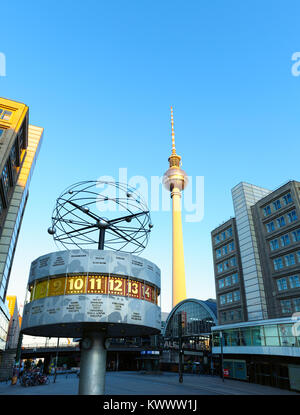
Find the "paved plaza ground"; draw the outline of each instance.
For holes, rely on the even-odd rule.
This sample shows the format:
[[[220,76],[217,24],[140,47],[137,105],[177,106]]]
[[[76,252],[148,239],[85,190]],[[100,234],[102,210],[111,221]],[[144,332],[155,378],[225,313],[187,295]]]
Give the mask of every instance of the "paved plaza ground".
[[[223,383],[222,378],[202,375],[184,375],[184,379],[182,385],[178,381],[178,375],[174,373],[165,372],[161,374],[142,374],[135,372],[108,372],[106,375],[106,386],[105,395],[171,395],[175,396],[184,395],[268,395],[300,395],[299,393],[256,384],[227,379],[226,378]],[[6,395],[78,395],[79,378],[74,374],[68,375],[57,375],[55,384],[52,377],[49,385],[34,386],[26,388],[18,384],[13,386],[9,383],[0,383],[0,397]]]

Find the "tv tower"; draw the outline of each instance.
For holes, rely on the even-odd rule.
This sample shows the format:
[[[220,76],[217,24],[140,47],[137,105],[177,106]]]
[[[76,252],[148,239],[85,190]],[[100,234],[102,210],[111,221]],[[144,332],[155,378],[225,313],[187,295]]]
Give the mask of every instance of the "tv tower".
[[[169,168],[164,175],[163,180],[164,186],[171,192],[172,204],[172,308],[181,301],[186,299],[186,287],[185,276],[184,255],[181,212],[181,193],[188,184],[188,179],[186,173],[181,168],[181,157],[176,153],[173,114],[173,109],[171,106],[171,123],[172,145],[172,153],[168,159],[169,163]]]

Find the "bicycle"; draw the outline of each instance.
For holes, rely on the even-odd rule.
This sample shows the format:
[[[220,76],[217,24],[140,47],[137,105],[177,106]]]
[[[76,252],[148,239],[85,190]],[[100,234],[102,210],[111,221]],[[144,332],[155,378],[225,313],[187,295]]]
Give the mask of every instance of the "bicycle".
[[[26,387],[31,386],[33,385],[32,378],[30,374],[25,374],[21,377],[20,381],[21,385],[22,386]]]
[[[44,385],[48,385],[50,384],[50,380],[48,376],[46,375],[39,375],[38,380],[39,384]]]

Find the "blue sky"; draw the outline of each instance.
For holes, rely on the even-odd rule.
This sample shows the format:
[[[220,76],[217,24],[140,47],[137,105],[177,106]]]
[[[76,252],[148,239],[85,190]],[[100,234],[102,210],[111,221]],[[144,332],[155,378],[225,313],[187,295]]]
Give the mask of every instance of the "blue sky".
[[[105,1],[87,0],[83,3],[72,0],[40,2],[29,0],[12,2],[2,7],[2,11],[11,17],[1,20],[1,35],[0,52],[6,55],[6,77],[0,77],[0,96],[26,103],[30,108],[30,123],[44,127],[44,141],[30,188],[30,195],[17,248],[8,293],[18,295],[19,304],[23,302],[30,263],[38,256],[57,249],[47,231],[55,200],[64,188],[78,181],[97,178],[103,175],[118,177],[119,168],[128,168],[128,177],[139,175],[150,181],[151,176],[160,176],[167,170],[171,146],[170,123],[170,106],[173,104],[177,152],[182,156],[183,168],[191,177],[204,176],[204,219],[197,223],[183,222],[187,288],[188,297],[204,299],[215,296],[210,231],[234,214],[231,198],[231,188],[241,181],[246,181],[272,190],[289,179],[299,180],[300,77],[291,75],[292,54],[300,50],[299,33],[299,2],[218,0],[202,1]],[[171,310],[171,213],[160,211],[152,214],[154,226],[149,245],[142,255],[157,264],[162,270],[162,311]]]

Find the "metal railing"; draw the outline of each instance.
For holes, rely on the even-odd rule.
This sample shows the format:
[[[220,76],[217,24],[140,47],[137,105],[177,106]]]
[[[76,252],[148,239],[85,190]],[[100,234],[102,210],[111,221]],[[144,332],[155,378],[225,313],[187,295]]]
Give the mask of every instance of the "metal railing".
[[[49,344],[45,343],[44,344],[38,343],[32,343],[30,344],[22,344],[21,348],[24,349],[38,349],[36,348],[42,349],[40,348],[46,349],[53,348],[57,348],[57,343],[53,344]],[[70,344],[59,344],[59,348],[70,348],[79,347],[79,343],[74,343]]]

